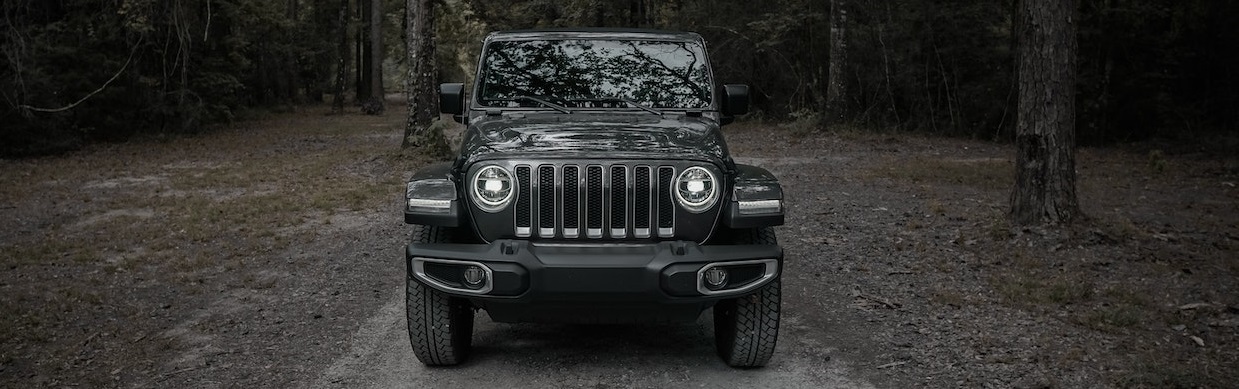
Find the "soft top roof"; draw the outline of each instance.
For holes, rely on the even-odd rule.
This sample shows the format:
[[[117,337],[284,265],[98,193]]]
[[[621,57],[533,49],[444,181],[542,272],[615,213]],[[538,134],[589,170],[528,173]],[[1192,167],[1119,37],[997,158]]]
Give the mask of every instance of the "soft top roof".
[[[557,28],[551,29],[515,30],[494,32],[487,36],[486,41],[505,40],[574,39],[625,39],[702,42],[703,38],[699,34],[691,32],[682,32],[647,29],[623,28]]]

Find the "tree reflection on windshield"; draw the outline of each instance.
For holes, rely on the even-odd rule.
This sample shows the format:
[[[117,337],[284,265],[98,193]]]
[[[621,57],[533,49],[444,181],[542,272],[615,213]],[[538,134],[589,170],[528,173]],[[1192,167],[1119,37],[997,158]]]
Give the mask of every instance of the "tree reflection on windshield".
[[[598,40],[535,40],[531,41],[497,41],[489,44],[484,58],[479,100],[483,105],[495,107],[516,107],[531,104],[524,96],[531,96],[568,107],[603,108],[631,107],[628,101],[655,108],[707,108],[711,99],[710,83],[704,52],[700,45],[690,42]]]

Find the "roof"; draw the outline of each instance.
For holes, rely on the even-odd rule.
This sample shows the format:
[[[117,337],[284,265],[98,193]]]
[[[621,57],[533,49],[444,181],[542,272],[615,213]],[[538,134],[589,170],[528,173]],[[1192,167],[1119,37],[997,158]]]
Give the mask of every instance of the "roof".
[[[501,40],[565,39],[585,38],[590,39],[630,39],[680,41],[704,41],[699,34],[691,32],[683,32],[648,29],[622,28],[555,28],[551,29],[514,30],[494,32],[487,36],[486,41]]]

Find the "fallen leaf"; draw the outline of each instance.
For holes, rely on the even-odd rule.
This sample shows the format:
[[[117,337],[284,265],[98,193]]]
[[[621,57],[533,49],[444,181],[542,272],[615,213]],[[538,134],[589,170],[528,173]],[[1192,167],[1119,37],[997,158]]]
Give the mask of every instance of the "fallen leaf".
[[[899,362],[894,362],[878,366],[877,369],[883,369],[902,365],[908,363],[907,361],[897,361]]]
[[[1229,319],[1223,320],[1212,321],[1208,323],[1209,326],[1214,327],[1239,327],[1239,319]]]
[[[1212,307],[1214,305],[1210,303],[1206,303],[1200,302],[1202,303],[1193,303],[1182,305],[1177,308],[1180,310],[1188,310],[1202,308]]]
[[[1205,343],[1203,339],[1197,336],[1192,335],[1194,336],[1190,336],[1190,337],[1198,346],[1203,347],[1205,346]]]

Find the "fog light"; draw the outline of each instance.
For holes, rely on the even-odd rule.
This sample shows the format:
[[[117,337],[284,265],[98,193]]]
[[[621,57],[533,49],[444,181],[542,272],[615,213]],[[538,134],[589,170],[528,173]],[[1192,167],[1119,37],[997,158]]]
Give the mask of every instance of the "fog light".
[[[727,273],[725,270],[718,267],[713,267],[706,271],[703,276],[708,286],[712,288],[717,288],[723,286],[727,280]]]
[[[485,281],[486,277],[485,271],[481,267],[471,265],[465,268],[463,274],[465,282],[470,286],[475,287],[482,285]]]

